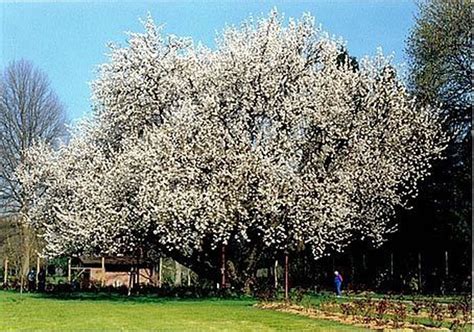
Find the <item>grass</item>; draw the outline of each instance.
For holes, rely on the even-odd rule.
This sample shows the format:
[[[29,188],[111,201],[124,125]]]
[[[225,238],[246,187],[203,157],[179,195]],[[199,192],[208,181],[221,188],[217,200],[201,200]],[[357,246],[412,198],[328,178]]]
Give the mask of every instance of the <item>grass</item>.
[[[93,295],[82,294],[65,297],[50,297],[38,294],[22,294],[12,292],[0,291],[0,330],[11,330],[74,331],[82,331],[86,330],[101,331],[184,331],[367,331],[352,326],[342,325],[331,321],[310,319],[301,316],[260,309],[253,307],[255,301],[250,299],[234,300],[211,299],[199,300],[186,300],[164,299],[153,297],[139,297],[129,298],[104,294]]]

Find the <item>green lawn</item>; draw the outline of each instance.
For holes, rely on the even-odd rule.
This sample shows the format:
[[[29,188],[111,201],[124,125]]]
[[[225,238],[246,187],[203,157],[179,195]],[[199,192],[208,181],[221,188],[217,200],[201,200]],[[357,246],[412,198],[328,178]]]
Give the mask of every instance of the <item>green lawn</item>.
[[[125,331],[134,330],[189,331],[367,331],[350,326],[342,325],[330,321],[316,320],[294,315],[253,308],[254,300],[221,300],[217,299],[195,300],[182,300],[162,299],[150,297],[128,298],[120,296],[97,296],[93,295],[77,296],[70,298],[54,298],[33,294],[23,294],[0,291],[0,330],[25,330],[64,331],[93,330]]]

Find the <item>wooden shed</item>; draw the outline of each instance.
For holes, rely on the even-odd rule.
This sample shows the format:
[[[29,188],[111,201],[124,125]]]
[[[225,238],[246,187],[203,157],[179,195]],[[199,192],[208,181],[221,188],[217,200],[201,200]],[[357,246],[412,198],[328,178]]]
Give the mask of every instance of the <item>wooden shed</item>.
[[[82,287],[87,287],[93,284],[99,285],[103,287],[109,286],[118,287],[124,286],[129,288],[138,285],[156,285],[157,281],[157,277],[154,271],[154,266],[146,261],[131,257],[126,256],[116,257],[98,257],[82,256],[72,260],[71,270],[77,271],[76,278],[81,277],[84,283]]]

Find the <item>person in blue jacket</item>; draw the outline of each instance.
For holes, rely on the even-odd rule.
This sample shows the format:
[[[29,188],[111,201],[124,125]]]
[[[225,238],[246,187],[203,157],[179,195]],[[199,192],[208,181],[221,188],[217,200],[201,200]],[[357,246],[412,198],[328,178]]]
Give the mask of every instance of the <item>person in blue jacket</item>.
[[[334,282],[335,286],[336,294],[338,297],[341,296],[341,287],[343,279],[341,274],[337,271],[334,272],[335,277],[334,278]]]

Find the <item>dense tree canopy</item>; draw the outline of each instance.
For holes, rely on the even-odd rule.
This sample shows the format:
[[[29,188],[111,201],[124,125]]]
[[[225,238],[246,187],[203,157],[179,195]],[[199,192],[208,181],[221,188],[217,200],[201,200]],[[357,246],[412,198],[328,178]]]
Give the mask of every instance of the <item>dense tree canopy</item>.
[[[408,225],[406,234],[411,234],[416,237],[422,232],[426,240],[425,246],[431,245],[436,247],[443,241],[446,250],[454,249],[464,251],[464,255],[471,255],[471,179],[472,138],[471,134],[472,108],[472,1],[460,0],[430,0],[420,2],[415,24],[408,39],[407,51],[410,61],[410,88],[422,103],[438,103],[447,120],[443,125],[443,130],[447,132],[451,139],[442,159],[434,164],[433,177],[421,187],[421,195],[414,210],[404,217]],[[470,270],[469,263],[465,267]]]
[[[407,53],[410,57],[411,85],[420,100],[430,103],[438,102],[442,103],[450,121],[446,124],[451,125],[451,130],[462,137],[470,134],[469,130],[471,119],[471,113],[470,108],[472,100],[472,38],[471,34],[472,16],[471,1],[463,0],[431,0],[419,2],[419,13],[407,43]]]
[[[246,20],[240,27],[227,27],[218,39],[215,51],[196,45],[189,39],[162,35],[150,18],[145,23],[146,33],[131,34],[127,47],[112,46],[109,62],[101,66],[99,77],[93,85],[96,112],[91,120],[77,127],[69,145],[53,152],[43,145],[31,150],[28,161],[19,172],[25,191],[29,193],[32,205],[28,217],[45,237],[48,255],[91,253],[129,253],[156,248],[178,259],[192,258],[193,268],[202,267],[205,255],[220,245],[238,244],[263,251],[311,249],[315,257],[343,248],[355,238],[366,237],[379,244],[393,227],[391,220],[396,206],[406,206],[408,200],[416,195],[416,184],[428,174],[430,161],[442,151],[445,142],[439,115],[433,107],[418,107],[398,78],[390,60],[380,55],[365,59],[355,66],[342,44],[315,27],[313,18],[308,15],[284,25],[281,17],[273,11],[267,18]]]

